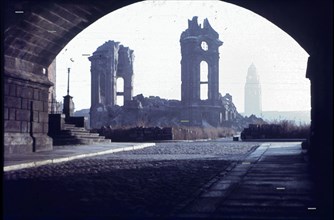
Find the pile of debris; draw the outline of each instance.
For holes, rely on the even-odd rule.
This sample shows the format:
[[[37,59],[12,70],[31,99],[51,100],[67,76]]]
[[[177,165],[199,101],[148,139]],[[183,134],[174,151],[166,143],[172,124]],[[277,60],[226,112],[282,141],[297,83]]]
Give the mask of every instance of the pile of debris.
[[[184,108],[181,101],[164,99],[157,96],[144,97],[142,94],[134,96],[132,100],[124,103],[124,106],[107,106],[107,114],[103,120],[106,126],[119,127],[180,127],[185,126],[182,114]],[[246,121],[244,122],[242,116],[237,111],[232,101],[231,95],[227,94],[224,96],[220,96],[220,106],[224,106],[226,112],[228,112],[229,118],[224,120],[223,127],[232,127],[240,131],[248,125]],[[210,123],[204,120],[201,125],[205,127],[212,125]]]

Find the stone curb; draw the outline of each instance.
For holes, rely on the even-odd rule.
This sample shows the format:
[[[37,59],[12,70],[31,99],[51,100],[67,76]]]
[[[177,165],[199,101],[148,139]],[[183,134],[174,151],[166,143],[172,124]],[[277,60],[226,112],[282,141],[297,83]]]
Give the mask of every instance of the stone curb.
[[[155,143],[143,143],[145,144],[140,144],[132,146],[116,148],[117,149],[111,149],[97,152],[78,154],[80,155],[67,156],[59,158],[48,159],[44,160],[37,161],[24,163],[13,165],[4,166],[3,170],[6,172],[11,171],[28,168],[41,166],[43,165],[52,164],[70,161],[73,160],[78,159],[95,156],[108,154],[125,151],[135,150],[142,149],[148,147],[155,146]]]

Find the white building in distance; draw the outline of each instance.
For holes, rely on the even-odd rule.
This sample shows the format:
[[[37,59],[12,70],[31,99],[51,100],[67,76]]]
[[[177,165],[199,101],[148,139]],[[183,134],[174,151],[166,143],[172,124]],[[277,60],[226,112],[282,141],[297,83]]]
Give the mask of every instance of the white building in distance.
[[[252,63],[248,69],[245,86],[245,95],[244,112],[245,116],[255,115],[257,116],[261,116],[262,110],[262,105],[261,88],[259,76],[256,69],[255,65]]]

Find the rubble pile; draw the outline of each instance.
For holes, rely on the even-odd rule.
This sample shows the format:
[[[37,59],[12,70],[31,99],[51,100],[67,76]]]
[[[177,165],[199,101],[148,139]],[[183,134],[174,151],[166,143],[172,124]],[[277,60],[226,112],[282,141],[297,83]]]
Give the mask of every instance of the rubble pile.
[[[181,127],[188,126],[186,121],[184,121],[181,115],[182,111],[182,105],[180,101],[163,99],[157,96],[144,97],[142,94],[135,96],[130,102],[126,102],[124,106],[113,106],[107,108],[107,117],[105,117],[105,126],[110,126],[114,128],[148,127]],[[236,131],[241,131],[250,124],[263,124],[265,121],[253,115],[248,117],[244,117],[238,113],[231,99],[226,96],[221,96],[221,101],[228,110],[234,115],[233,120],[225,120],[222,127],[231,128]],[[210,123],[203,121],[201,127],[214,127]]]

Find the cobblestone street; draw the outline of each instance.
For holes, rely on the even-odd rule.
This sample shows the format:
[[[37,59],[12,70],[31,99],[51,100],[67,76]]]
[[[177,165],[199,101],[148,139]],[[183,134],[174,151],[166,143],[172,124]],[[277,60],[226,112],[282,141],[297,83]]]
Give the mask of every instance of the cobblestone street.
[[[4,173],[4,213],[5,219],[14,219],[22,217],[22,219],[61,219],[65,217],[71,219],[78,217],[88,219],[92,217],[129,217],[165,217],[176,211],[197,196],[201,188],[216,176],[223,172],[230,165],[246,157],[259,143],[250,143],[226,141],[226,140],[204,142],[200,141],[194,142],[181,142],[159,143],[155,146],[139,150],[123,152],[75,160],[58,164],[53,164]]]

